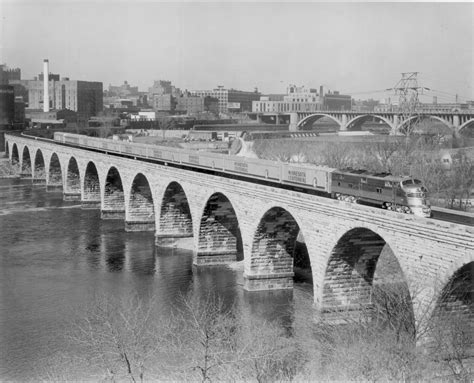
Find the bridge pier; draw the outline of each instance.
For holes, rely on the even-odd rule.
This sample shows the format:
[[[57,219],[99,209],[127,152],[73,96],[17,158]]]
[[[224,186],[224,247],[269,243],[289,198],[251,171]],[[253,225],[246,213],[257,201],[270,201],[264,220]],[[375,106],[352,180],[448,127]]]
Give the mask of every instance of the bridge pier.
[[[40,185],[38,186],[46,185],[46,179],[42,178],[32,178],[32,181],[33,185]]]
[[[290,113],[290,118],[289,131],[297,131],[298,129],[298,124],[299,120],[298,115],[297,113]]]
[[[47,192],[62,192],[63,190],[63,185],[61,184],[48,184],[47,182],[46,187]]]
[[[84,209],[96,209],[100,208],[101,204],[101,201],[99,200],[81,200],[81,208]]]
[[[237,250],[216,250],[214,251],[202,251],[194,252],[193,263],[196,266],[226,265],[227,265],[237,260]]]
[[[128,220],[130,221],[125,221],[125,231],[130,232],[151,231],[155,231],[155,222],[154,220],[150,221],[132,221]]]
[[[81,199],[81,193],[79,192],[69,191],[63,193],[63,200],[66,201],[80,201]]]
[[[166,247],[175,247],[180,239],[185,238],[189,238],[193,237],[193,233],[164,233],[162,234],[156,234],[155,237],[155,246]]]
[[[109,220],[120,219],[122,220],[125,219],[125,210],[121,209],[114,210],[112,209],[103,209],[105,210],[101,210],[101,219]]]
[[[244,284],[243,288],[247,291],[257,291],[276,290],[293,289],[293,283],[294,271],[289,271],[287,272],[273,273],[263,274],[250,274],[244,273]],[[286,269],[284,268],[293,269],[293,258],[287,259],[281,259],[279,263],[281,268]]]

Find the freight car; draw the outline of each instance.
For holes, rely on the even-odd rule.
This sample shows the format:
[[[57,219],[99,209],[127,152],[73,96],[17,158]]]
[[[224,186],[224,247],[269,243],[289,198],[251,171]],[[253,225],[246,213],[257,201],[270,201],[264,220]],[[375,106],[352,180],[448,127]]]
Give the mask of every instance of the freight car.
[[[286,163],[205,152],[199,152],[183,149],[145,144],[133,144],[66,133],[55,132],[54,140],[63,144],[81,147],[108,153],[121,155],[159,162],[165,165],[170,165],[199,170],[210,171],[215,174],[238,177],[268,184],[277,184],[292,188],[299,191],[307,192],[350,202],[368,204],[390,210],[426,217],[431,217],[431,211],[426,189],[420,180],[409,177],[399,177],[386,173],[371,174],[363,170],[356,170],[350,169],[340,170],[323,166],[294,163]]]

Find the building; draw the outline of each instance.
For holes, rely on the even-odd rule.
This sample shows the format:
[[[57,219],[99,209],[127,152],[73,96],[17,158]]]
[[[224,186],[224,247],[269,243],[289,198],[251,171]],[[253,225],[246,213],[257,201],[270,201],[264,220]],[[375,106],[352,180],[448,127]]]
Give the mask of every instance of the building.
[[[287,88],[287,94],[283,97],[283,101],[296,103],[321,103],[320,95],[318,94],[316,89],[307,89],[303,86],[299,87],[295,85],[289,85]]]
[[[303,102],[281,101],[271,101],[265,97],[261,97],[260,101],[254,101],[252,107],[252,112],[261,113],[280,113],[303,112],[314,112],[322,110],[320,103],[310,102]]]
[[[290,84],[287,88],[287,95],[274,95],[262,96],[259,101],[254,101],[252,104],[252,112],[263,113],[280,113],[303,112],[314,112],[322,110],[322,103],[321,98],[316,89],[308,89],[303,86],[298,86]]]
[[[116,96],[122,98],[128,98],[131,96],[137,96],[139,95],[138,86],[134,87],[129,85],[127,81],[123,81],[125,82],[122,85],[118,86],[114,86],[109,84],[108,91],[106,92],[108,97],[111,97]]]
[[[176,111],[183,112],[187,114],[195,114],[204,112],[205,108],[205,98],[203,97],[188,95],[183,95],[183,96],[176,98]]]
[[[15,114],[15,102],[14,89],[11,85],[0,84],[0,125],[10,125],[14,122]]]
[[[78,81],[70,80],[66,77],[59,80],[51,79],[48,81],[49,97],[49,106],[53,109],[67,109],[89,116],[96,116],[103,108],[103,90],[101,82]],[[24,97],[26,89],[28,95],[26,100],[28,109],[43,109],[44,103],[44,81],[37,79],[32,80],[17,80],[11,81],[11,85],[19,89],[19,96]]]
[[[10,68],[5,64],[0,64],[0,85],[8,85],[11,80],[20,80],[21,78],[21,69],[19,68]]]
[[[352,99],[350,95],[343,95],[336,91],[332,92],[330,91],[324,95],[323,100],[323,106],[324,110],[337,111],[350,111],[352,108]]]
[[[190,92],[194,95],[202,97],[212,97],[218,99],[219,112],[223,113],[234,112],[248,112],[252,111],[252,102],[259,100],[261,95],[256,88],[254,92],[236,90],[234,89],[226,89],[222,86],[218,86],[215,90],[199,90]]]
[[[155,111],[168,112],[173,112],[175,109],[175,102],[173,96],[170,94],[166,94],[160,95],[156,94],[153,96],[152,103],[152,107]]]

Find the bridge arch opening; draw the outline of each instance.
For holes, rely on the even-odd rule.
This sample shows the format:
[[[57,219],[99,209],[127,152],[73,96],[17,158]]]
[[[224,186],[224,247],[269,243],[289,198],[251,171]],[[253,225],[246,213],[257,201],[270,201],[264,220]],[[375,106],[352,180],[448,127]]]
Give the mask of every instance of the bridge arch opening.
[[[30,152],[27,146],[25,146],[23,150],[22,157],[22,162],[21,173],[26,176],[32,176],[32,165],[31,161]]]
[[[105,182],[104,193],[104,198],[103,205],[101,213],[101,218],[106,219],[124,219],[125,215],[125,201],[124,192],[121,175],[116,167],[112,167],[108,170]]]
[[[321,301],[321,312],[322,318],[338,320],[360,320],[361,316],[365,319],[377,319],[380,325],[396,329],[398,336],[406,335],[412,339],[415,335],[415,321],[412,301],[409,288],[404,274],[394,252],[382,237],[370,229],[359,227],[347,231],[338,241],[331,251],[327,264],[324,279]]]
[[[229,199],[223,193],[214,193],[207,201],[200,221],[197,251],[197,255],[195,259],[195,264],[201,265],[208,264],[227,264],[230,262],[243,259],[243,253],[242,238],[236,213]]]
[[[10,151],[9,153],[10,147],[10,143],[7,141],[5,141],[5,157],[8,158],[9,158],[9,157]]]
[[[34,178],[37,180],[46,180],[46,168],[44,158],[41,150],[39,148],[36,152],[34,163]]]
[[[148,180],[144,174],[140,173],[135,176],[135,177],[132,183],[129,200],[128,211],[126,222],[126,231],[155,231],[155,215],[153,197],[151,189]]]
[[[66,182],[65,199],[80,199],[81,187],[80,174],[78,164],[75,158],[71,157],[68,162],[66,177]]]
[[[48,184],[57,186],[62,185],[62,175],[61,166],[58,155],[55,153],[53,153],[50,159]]]
[[[408,118],[400,123],[398,127],[398,132],[405,135],[409,135],[413,133],[420,134],[427,134],[446,135],[450,136],[453,132],[453,129],[450,123],[442,118],[437,116],[423,115],[417,115]]]
[[[83,208],[96,208],[100,206],[101,194],[100,189],[100,185],[98,173],[96,166],[91,160],[87,165],[84,178],[84,190],[82,199],[81,203]]]
[[[474,139],[474,119],[472,119],[467,121],[463,124],[461,126],[459,129],[459,134],[464,137],[471,139]]]
[[[304,118],[298,124],[298,130],[317,130],[327,132],[332,132],[339,131],[341,127],[341,122],[336,118],[330,115],[322,113],[317,113]]]
[[[18,152],[18,147],[16,143],[14,143],[12,147],[12,151],[11,162],[13,166],[18,166],[20,162],[19,151]]]
[[[436,305],[429,325],[431,331],[430,335],[430,343],[442,353],[449,354],[454,349],[462,354],[471,355],[474,350],[474,261],[463,266],[455,272],[442,289],[436,301]]]
[[[159,219],[159,226],[157,231],[156,242],[157,245],[165,245],[174,244],[177,238],[192,237],[193,235],[193,223],[188,200],[184,190],[180,184],[176,182],[171,182],[167,187],[165,191],[161,205],[161,209]]]
[[[246,289],[250,290],[271,289],[285,289],[292,288],[294,280],[306,282],[312,284],[312,277],[310,260],[303,236],[296,220],[288,211],[280,207],[273,207],[264,214],[259,223],[253,237],[250,264],[250,271],[246,277]]]
[[[376,132],[379,134],[389,134],[392,129],[392,125],[390,121],[385,118],[381,116],[375,115],[361,115],[357,116],[348,122],[347,127],[347,131],[358,131],[367,130]]]

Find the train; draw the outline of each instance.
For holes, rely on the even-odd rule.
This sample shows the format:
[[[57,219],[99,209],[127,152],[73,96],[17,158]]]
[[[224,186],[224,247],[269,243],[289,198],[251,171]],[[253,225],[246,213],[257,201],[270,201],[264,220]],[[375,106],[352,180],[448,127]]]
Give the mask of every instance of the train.
[[[389,173],[371,173],[367,171],[349,168],[345,169],[337,169],[318,165],[281,162],[170,147],[110,140],[69,133],[54,132],[54,140],[65,145],[76,146],[97,151],[156,162],[170,166],[174,166],[262,183],[354,203],[359,203],[408,214],[428,218],[432,215],[428,195],[428,191],[420,180],[409,176],[396,176]]]

